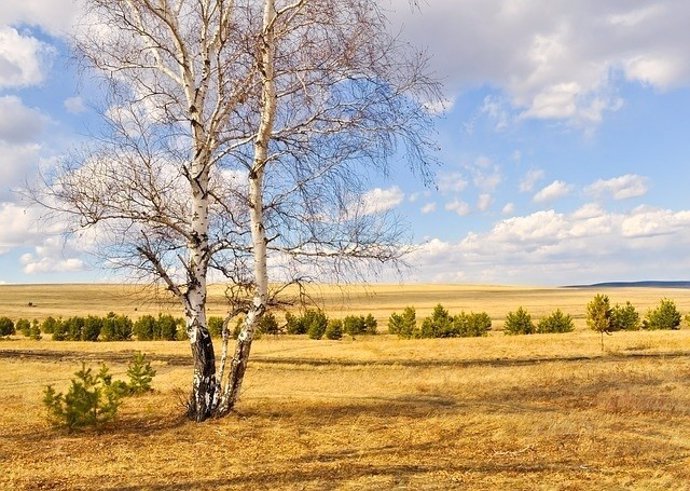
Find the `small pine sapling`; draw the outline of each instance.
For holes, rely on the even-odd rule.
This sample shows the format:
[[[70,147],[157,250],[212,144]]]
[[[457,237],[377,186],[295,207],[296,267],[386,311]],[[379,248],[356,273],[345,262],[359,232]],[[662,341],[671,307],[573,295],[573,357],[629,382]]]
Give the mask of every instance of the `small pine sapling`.
[[[611,335],[612,325],[612,311],[608,296],[600,294],[597,294],[587,306],[587,315],[586,320],[587,324],[591,329],[600,333],[601,335],[601,350],[604,351],[604,334]]]
[[[536,327],[531,319],[531,316],[521,305],[516,312],[508,312],[504,326],[504,334],[509,335],[532,334],[536,331]]]
[[[15,326],[15,330],[21,332],[21,334],[25,337],[30,337],[30,323],[27,319],[21,318],[16,321]]]
[[[42,338],[40,325],[38,320],[34,319],[31,324],[29,333],[29,337],[34,340],[41,340]]]
[[[130,382],[127,385],[129,394],[134,395],[140,395],[152,390],[151,384],[154,376],[156,375],[156,370],[151,367],[150,361],[147,360],[145,354],[137,352],[128,366],[127,373]]]
[[[122,395],[121,383],[114,383],[107,367],[103,365],[98,373],[94,375],[92,370],[82,363],[82,367],[71,381],[71,386],[66,394],[56,392],[52,386],[48,385],[44,391],[43,402],[48,411],[48,417],[53,424],[60,427],[65,427],[69,431],[90,426],[97,426],[115,418]]]

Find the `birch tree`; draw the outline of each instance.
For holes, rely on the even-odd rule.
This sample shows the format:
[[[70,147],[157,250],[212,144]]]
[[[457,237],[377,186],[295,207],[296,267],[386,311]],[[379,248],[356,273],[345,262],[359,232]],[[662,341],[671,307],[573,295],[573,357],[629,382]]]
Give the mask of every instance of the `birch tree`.
[[[106,131],[94,143],[47,174],[39,200],[57,212],[71,216],[73,230],[89,229],[111,264],[134,273],[139,280],[158,280],[182,303],[195,367],[187,413],[197,421],[230,413],[238,401],[256,328],[263,314],[283,301],[285,287],[315,280],[352,279],[383,264],[399,261],[404,250],[404,231],[394,216],[378,212],[365,194],[370,177],[388,173],[392,160],[410,165],[426,179],[431,161],[431,116],[424,105],[438,100],[438,85],[427,75],[425,57],[392,36],[384,14],[374,0],[87,0],[88,9],[74,47],[88,66],[107,82]],[[206,320],[207,283],[210,275],[227,283],[228,310],[218,367]],[[232,355],[227,327],[229,320],[242,313],[245,319]]]

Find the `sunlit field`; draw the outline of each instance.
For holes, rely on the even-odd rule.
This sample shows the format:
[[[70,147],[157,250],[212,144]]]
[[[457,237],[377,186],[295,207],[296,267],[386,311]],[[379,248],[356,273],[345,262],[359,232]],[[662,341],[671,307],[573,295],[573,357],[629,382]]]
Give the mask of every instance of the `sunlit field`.
[[[421,318],[440,302],[453,313],[487,311],[495,325],[488,337],[467,339],[401,340],[386,334],[333,341],[314,341],[298,336],[265,336],[256,342],[238,412],[225,419],[196,424],[182,418],[182,406],[191,377],[191,356],[186,342],[125,342],[101,343],[30,341],[18,336],[0,342],[0,489],[113,490],[262,489],[318,490],[425,489],[536,490],[687,490],[690,485],[690,331],[618,332],[606,337],[602,353],[599,335],[585,328],[585,305],[599,290],[468,286],[389,286],[322,288],[314,294],[332,317],[371,312],[379,321],[379,331],[385,332],[385,321],[392,312],[413,304]],[[158,372],[152,394],[125,400],[117,420],[99,429],[69,434],[48,425],[40,399],[46,383],[63,391],[82,360],[94,366],[105,361],[117,376],[123,376],[128,359],[136,349],[148,354]],[[0,286],[0,315],[41,319],[49,315],[124,313],[133,317],[166,309],[177,314],[176,306],[128,286]],[[574,315],[575,333],[505,337],[500,331],[505,313],[522,305],[537,319],[557,308]],[[614,303],[630,300],[642,314],[664,297],[674,299],[683,315],[690,312],[690,290],[613,289],[605,291]],[[211,315],[222,314],[222,288],[215,288],[211,297]]]

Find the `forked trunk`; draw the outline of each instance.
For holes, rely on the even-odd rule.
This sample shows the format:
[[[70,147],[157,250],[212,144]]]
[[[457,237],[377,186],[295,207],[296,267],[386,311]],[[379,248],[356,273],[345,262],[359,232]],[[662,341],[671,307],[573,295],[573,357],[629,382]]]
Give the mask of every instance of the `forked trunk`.
[[[246,371],[253,338],[259,322],[267,308],[268,296],[267,244],[263,213],[264,203],[264,195],[263,191],[265,167],[268,162],[268,150],[272,135],[276,112],[276,94],[274,61],[275,41],[274,27],[277,13],[274,0],[264,0],[263,31],[261,49],[262,94],[261,109],[261,119],[254,144],[254,156],[253,165],[249,175],[249,189],[251,230],[254,264],[255,293],[251,309],[248,313],[237,341],[234,355],[218,412],[219,417],[233,410],[239,396]]]

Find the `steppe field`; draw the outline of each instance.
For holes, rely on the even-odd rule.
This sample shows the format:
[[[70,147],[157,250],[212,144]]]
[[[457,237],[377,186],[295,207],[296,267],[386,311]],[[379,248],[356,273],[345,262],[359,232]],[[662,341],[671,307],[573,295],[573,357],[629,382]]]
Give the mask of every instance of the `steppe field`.
[[[238,411],[228,418],[197,424],[184,419],[182,406],[191,378],[191,356],[186,342],[130,342],[98,343],[31,341],[19,335],[0,341],[0,490],[427,490],[690,490],[690,329],[685,323],[680,331],[618,332],[606,337],[602,352],[599,334],[585,328],[585,306],[595,293],[607,293],[613,303],[631,301],[642,315],[663,297],[672,298],[684,315],[690,312],[690,289],[617,288],[608,290],[505,287],[495,286],[383,285],[366,287],[318,287],[312,294],[331,317],[373,312],[384,334],[388,315],[413,304],[420,320],[440,301],[451,313],[487,311],[493,319],[493,331],[485,338],[422,340],[401,340],[386,334],[333,341],[314,341],[298,336],[264,337],[256,341]],[[108,364],[116,376],[122,376],[133,351],[147,352],[158,372],[152,394],[125,400],[117,420],[97,430],[70,433],[50,427],[41,403],[42,390],[48,383],[63,391],[82,361]],[[131,316],[168,311],[180,315],[177,306],[159,292],[118,285],[56,285],[52,286],[0,286],[0,316],[36,318],[117,312]],[[575,317],[576,331],[568,334],[506,336],[500,331],[506,313],[522,305],[537,319],[559,308]],[[210,315],[222,314],[223,290],[217,286],[210,297]]]

